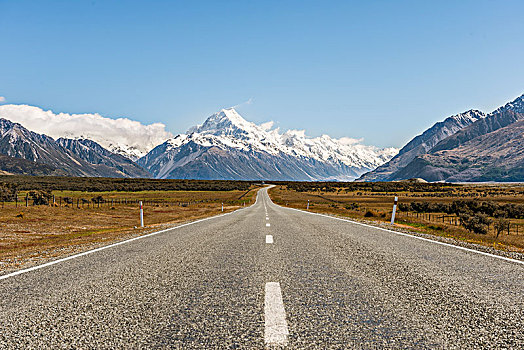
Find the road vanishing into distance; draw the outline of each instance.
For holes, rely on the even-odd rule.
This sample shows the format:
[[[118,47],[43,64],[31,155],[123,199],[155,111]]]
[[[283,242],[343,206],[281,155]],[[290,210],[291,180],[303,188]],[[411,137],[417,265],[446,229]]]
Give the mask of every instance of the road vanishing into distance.
[[[18,274],[4,275],[0,281],[0,348],[108,348],[257,349],[286,347],[292,349],[405,348],[438,349],[524,348],[524,264],[351,222],[277,206],[270,201],[266,188],[259,191],[256,204],[232,213],[198,221]]]

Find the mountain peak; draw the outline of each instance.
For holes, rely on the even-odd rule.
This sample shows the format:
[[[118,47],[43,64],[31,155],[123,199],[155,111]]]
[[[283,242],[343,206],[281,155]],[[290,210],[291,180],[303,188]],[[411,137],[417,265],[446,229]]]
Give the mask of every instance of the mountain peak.
[[[494,111],[492,114],[496,114],[501,112],[508,111],[508,110],[517,113],[524,113],[524,94],[521,95],[514,100],[508,103]]]
[[[189,134],[194,133],[201,133],[218,135],[247,133],[259,131],[260,127],[253,123],[246,120],[233,108],[226,108],[228,109],[223,109],[207,118],[203,124],[190,128],[187,133]]]
[[[460,123],[465,124],[463,123],[469,124],[478,120],[481,119],[485,118],[487,116],[484,112],[474,109],[473,109],[468,110],[468,111],[454,115],[446,119],[447,120],[454,120]]]
[[[380,149],[355,142],[348,143],[346,139],[334,139],[327,135],[316,137],[307,137],[304,130],[288,130],[282,134],[278,128],[271,129],[273,122],[268,122],[258,125],[245,119],[233,108],[227,108],[211,115],[202,124],[189,129],[187,133],[172,138],[156,148],[138,162],[151,170],[155,177],[160,178],[180,177],[199,178],[256,179],[264,178],[269,179],[324,180],[328,179],[351,180],[363,173],[380,165],[387,161],[397,153],[397,149]]]
[[[221,122],[228,121],[238,126],[241,126],[245,124],[246,124],[250,123],[244,119],[232,106],[231,108],[223,109],[209,117],[206,121],[219,121]]]

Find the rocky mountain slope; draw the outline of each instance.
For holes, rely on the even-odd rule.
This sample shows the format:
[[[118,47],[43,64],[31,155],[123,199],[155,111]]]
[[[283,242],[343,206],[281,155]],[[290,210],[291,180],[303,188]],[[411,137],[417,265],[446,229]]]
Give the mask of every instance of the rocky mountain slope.
[[[445,139],[472,124],[478,120],[485,118],[485,113],[477,110],[471,110],[447,118],[443,121],[437,123],[413,139],[400,150],[399,153],[388,162],[369,172],[360,177],[358,181],[387,181],[391,180],[392,175],[407,165],[418,156],[427,153],[441,141]]]
[[[303,180],[351,180],[363,173],[385,162],[397,153],[397,149],[378,149],[374,147],[362,145],[350,139],[333,139],[326,135],[315,138],[308,138],[303,131],[289,131],[281,134],[278,129],[270,130],[266,127],[246,121],[233,109],[225,109],[208,118],[203,124],[191,128],[188,133],[179,135],[156,147],[137,162],[158,178],[230,179]]]
[[[68,174],[57,168],[47,164],[43,164],[24,159],[12,157],[0,154],[0,175],[15,175],[13,174],[21,175],[44,176],[48,176],[52,175],[57,176],[63,176]]]
[[[407,163],[388,175],[384,180],[400,180],[412,178],[421,178],[428,181],[524,181],[524,135],[523,131],[524,109],[524,94],[520,97],[441,140],[428,150],[414,157]],[[374,180],[371,175],[365,174],[362,179]],[[372,174],[381,173],[375,170]]]
[[[136,164],[128,158],[121,155],[111,152],[92,140],[84,139],[73,139],[59,138],[57,143],[81,159],[92,165],[100,167],[107,167],[121,173],[126,177],[150,177],[150,174],[144,169]]]
[[[432,181],[464,182],[473,181],[479,182],[490,181],[508,181],[515,182],[524,181],[524,115],[521,115],[521,120],[491,132],[474,137],[450,149],[438,150],[418,157],[405,167],[395,174],[395,178],[402,179],[417,177]]]
[[[16,161],[10,158],[26,160],[34,163],[34,169],[31,169],[30,163],[19,161],[21,173],[30,174],[36,171],[40,173],[59,175],[84,176],[125,177],[149,177],[148,172],[124,157],[112,153],[104,149],[93,141],[60,139],[56,141],[48,136],[30,131],[20,124],[4,119],[0,119],[0,154],[10,157],[0,160],[0,169],[10,173],[18,168],[12,166]]]

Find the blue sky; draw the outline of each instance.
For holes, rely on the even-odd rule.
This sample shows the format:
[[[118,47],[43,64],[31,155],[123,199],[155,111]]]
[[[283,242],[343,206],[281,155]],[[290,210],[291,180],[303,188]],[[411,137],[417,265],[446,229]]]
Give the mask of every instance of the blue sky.
[[[283,129],[305,129],[308,135],[315,136],[326,133],[334,137],[364,138],[366,144],[381,146],[400,146],[435,122],[473,107],[488,112],[524,92],[524,1],[149,1],[0,1],[0,95],[9,103],[34,105],[57,112],[78,113],[97,113],[114,118],[124,116],[146,123],[163,122],[172,133],[182,132],[219,109],[236,105],[243,116],[257,123],[272,120]]]

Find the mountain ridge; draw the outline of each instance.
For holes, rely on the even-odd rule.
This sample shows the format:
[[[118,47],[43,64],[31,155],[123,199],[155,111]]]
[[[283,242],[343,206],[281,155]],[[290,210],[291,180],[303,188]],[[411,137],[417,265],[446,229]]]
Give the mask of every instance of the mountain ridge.
[[[11,158],[3,158],[4,163],[0,163],[0,167],[10,167],[10,169],[20,169],[24,173],[31,173],[30,163],[19,161],[19,168],[12,166],[17,159],[33,162],[35,169],[40,169],[39,173],[43,172],[52,175],[120,177],[134,177],[138,176],[149,177],[148,173],[130,160],[122,156],[114,154],[106,150],[96,142],[89,140],[60,139],[56,140],[44,134],[39,134],[29,130],[20,124],[12,122],[0,117],[0,153]]]
[[[441,141],[470,125],[480,119],[485,118],[486,114],[477,110],[471,109],[465,112],[451,116],[440,122],[436,123],[421,134],[415,137],[403,147],[400,149],[399,153],[388,162],[369,172],[361,176],[357,181],[386,181],[390,180],[392,175],[400,169],[406,166],[419,155],[426,153]]]
[[[514,100],[466,125],[450,135],[440,140],[429,149],[421,150],[401,166],[394,167],[396,159],[394,158],[388,163],[363,176],[358,180],[367,181],[374,181],[386,172],[382,170],[386,168],[395,170],[388,173],[384,180],[389,181],[405,180],[411,178],[421,178],[427,181],[507,181],[524,180],[524,172],[520,164],[524,145],[517,140],[510,140],[510,136],[522,139],[522,135],[511,131],[515,128],[521,131],[524,118],[524,94]],[[403,157],[405,145],[396,158]],[[423,135],[432,129],[427,129]],[[506,154],[500,150],[505,150]],[[413,142],[415,138],[408,145]]]
[[[220,179],[313,180],[352,180],[364,171],[382,163],[390,158],[397,150],[392,148],[384,149],[352,143],[344,144],[341,140],[333,139],[326,135],[315,138],[308,138],[303,131],[289,130],[281,135],[278,129],[269,129],[245,120],[233,107],[220,111],[208,117],[203,123],[190,128],[186,134],[180,134],[159,145],[137,162],[158,178],[209,178],[216,177]],[[252,164],[248,164],[247,159],[252,159]]]

